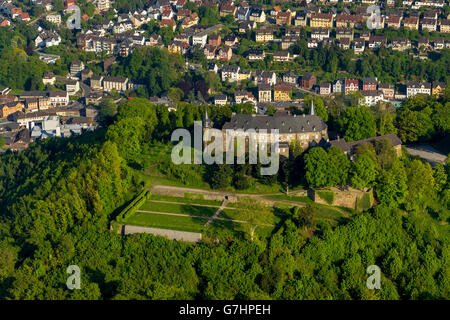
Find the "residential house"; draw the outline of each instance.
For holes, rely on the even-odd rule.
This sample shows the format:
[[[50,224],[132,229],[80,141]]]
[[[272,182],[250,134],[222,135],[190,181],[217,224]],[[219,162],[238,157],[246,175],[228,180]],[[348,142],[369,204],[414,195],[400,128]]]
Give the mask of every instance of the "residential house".
[[[332,90],[331,87],[331,83],[327,82],[320,84],[319,89],[320,96],[321,95],[327,95],[331,94]]]
[[[103,90],[109,92],[113,90],[114,89],[119,92],[124,92],[128,89],[128,85],[129,79],[124,77],[105,76],[103,79]]]
[[[379,36],[373,35],[375,36],[371,36],[368,42],[368,47],[371,49],[377,49],[381,47],[381,46],[385,46],[386,48],[387,40],[385,36]]]
[[[226,81],[228,79],[229,82],[234,82],[238,81],[239,75],[240,67],[235,65],[224,65],[221,71],[221,75],[222,81]]]
[[[363,91],[362,93],[363,97],[360,101],[360,104],[364,104],[370,106],[378,103],[378,102],[383,100],[383,92],[380,90],[369,90],[367,91]]]
[[[429,83],[421,82],[423,83],[417,82],[408,82],[406,86],[407,92],[407,98],[414,96],[418,94],[429,95],[431,94],[431,84]]]
[[[93,73],[92,70],[88,69],[83,69],[85,70],[81,71],[81,80],[84,81],[88,80],[92,75],[93,77]]]
[[[403,25],[405,29],[418,30],[419,28],[419,18],[417,17],[411,16],[403,19]]]
[[[437,38],[433,40],[433,48],[436,50],[440,50],[444,49],[445,45],[445,42],[443,38]]]
[[[448,19],[442,19],[440,22],[440,32],[445,33],[450,33],[450,20]]]
[[[219,15],[222,17],[224,17],[228,15],[232,15],[234,17],[236,10],[237,10],[232,1],[226,1],[221,4],[219,10]]]
[[[291,60],[290,52],[288,51],[278,51],[273,53],[273,61],[278,62],[287,62]]]
[[[301,79],[301,83],[302,87],[310,89],[315,85],[316,85],[317,79],[315,75],[313,74],[304,74]]]
[[[273,32],[271,29],[265,28],[261,28],[255,31],[255,41],[258,42],[266,42],[273,41]]]
[[[446,87],[445,83],[441,82],[434,81],[432,84],[432,95],[439,96],[442,94]]]
[[[247,58],[250,61],[260,60],[264,60],[265,56],[265,54],[264,50],[260,49],[251,49],[248,51]]]
[[[208,37],[208,43],[209,45],[217,47],[221,45],[221,38],[220,34],[213,34]]]
[[[294,25],[299,27],[303,27],[307,26],[307,17],[305,13],[303,11],[302,13],[298,13],[294,19]]]
[[[290,95],[292,90],[291,86],[284,84],[279,84],[274,86],[274,101],[290,101],[291,99]]]
[[[215,59],[217,51],[217,47],[208,44],[204,47],[203,51],[206,58],[206,59],[210,60]]]
[[[207,41],[207,33],[205,32],[200,32],[192,36],[192,46],[199,45],[202,47],[203,47],[206,45]]]
[[[359,15],[339,14],[336,17],[336,28],[360,28],[362,25],[363,21],[363,17]]]
[[[391,16],[386,19],[386,26],[389,28],[399,29],[401,26],[402,17]]]
[[[312,28],[311,31],[311,38],[314,39],[318,39],[316,40],[321,41],[325,38],[329,38],[329,29],[321,27],[322,28]]]
[[[49,99],[49,102],[52,107],[65,106],[67,106],[69,102],[69,95],[67,91],[50,91],[48,95]]]
[[[363,79],[362,83],[363,87],[363,91],[375,91],[377,88],[377,78],[367,77]]]
[[[182,55],[186,54],[188,51],[190,47],[188,43],[179,41],[173,41],[169,43],[168,47],[168,51],[171,53],[178,53]],[[215,53],[215,50],[214,51]],[[206,53],[205,54],[206,56]],[[214,56],[213,57],[214,59]]]
[[[232,55],[232,51],[231,47],[227,46],[224,46],[220,48],[218,52],[218,59],[222,61],[228,61],[231,59]]]
[[[70,75],[73,77],[78,77],[81,75],[81,71],[83,71],[85,67],[83,62],[81,61],[72,61],[70,65]]]
[[[392,50],[403,51],[407,50],[411,48],[411,43],[409,39],[407,38],[393,38],[391,41],[391,46]]]
[[[319,41],[318,39],[312,38],[308,38],[307,41],[307,45],[309,49],[313,49],[318,47]]]
[[[258,101],[261,102],[271,102],[272,100],[272,98],[271,85],[264,83],[262,83],[258,85]]]
[[[345,79],[345,86],[344,91],[346,94],[351,92],[355,92],[359,91],[359,81],[356,79]]]
[[[245,70],[241,69],[238,76],[238,81],[250,80],[251,76],[251,71],[249,70]]]
[[[354,36],[354,30],[350,28],[337,28],[336,31],[336,39],[341,40],[339,39],[345,38],[349,38],[347,39],[353,40]]]
[[[427,18],[423,18],[421,21],[421,30],[428,30],[429,32],[438,30],[437,29],[437,19]]]
[[[333,26],[333,16],[332,14],[320,13],[315,13],[317,14],[312,14],[310,18],[310,27],[315,28],[332,28]]]
[[[0,105],[0,118],[6,118],[10,115],[14,113],[19,111],[23,111],[24,107],[24,105],[22,102],[18,101],[12,101]]]
[[[266,19],[266,16],[264,10],[261,6],[255,6],[250,9],[249,20],[258,23],[264,23]]]
[[[277,16],[276,17],[276,24],[279,25],[291,25],[291,13],[289,12],[278,12]]]
[[[52,15],[47,15],[45,18],[45,20],[57,25],[60,25],[62,20],[61,19],[61,15],[57,14],[50,14]]]
[[[249,20],[250,10],[248,7],[244,7],[240,6],[237,10],[236,13],[236,17],[238,21],[245,21]],[[241,27],[241,23],[239,26]]]
[[[350,48],[351,40],[348,38],[341,38],[339,41],[339,47],[345,50],[351,49]],[[330,40],[332,40],[331,38]]]
[[[227,96],[224,94],[216,94],[213,99],[214,105],[221,105],[223,106],[227,104]]]
[[[290,71],[283,75],[283,82],[292,85],[297,85],[299,77],[294,72]]]
[[[56,80],[55,75],[51,72],[47,72],[43,74],[42,81],[44,85],[54,85]]]
[[[268,71],[264,71],[256,70],[254,76],[254,80],[255,84],[261,83],[265,83],[270,85],[272,86],[276,84],[277,80],[275,72]]]
[[[394,86],[389,84],[381,84],[381,82],[378,86],[378,91],[379,89],[382,93],[385,100],[390,99],[394,99],[395,95],[395,93]]]
[[[333,93],[341,93],[345,92],[345,79],[338,79],[334,82],[333,87]]]
[[[80,89],[79,82],[76,80],[68,80],[66,83],[66,91],[67,91],[69,95],[73,95],[77,93]]]
[[[59,45],[61,42],[61,38],[56,32],[50,31],[41,31],[35,40],[35,46],[38,47],[49,47]]]
[[[238,42],[238,37],[234,36],[236,35],[228,34],[230,35],[225,36],[223,40],[224,40],[224,44],[227,46],[233,46],[237,44]]]
[[[281,49],[284,50],[286,50],[300,40],[300,36],[296,35],[286,35],[282,37],[281,45]]]

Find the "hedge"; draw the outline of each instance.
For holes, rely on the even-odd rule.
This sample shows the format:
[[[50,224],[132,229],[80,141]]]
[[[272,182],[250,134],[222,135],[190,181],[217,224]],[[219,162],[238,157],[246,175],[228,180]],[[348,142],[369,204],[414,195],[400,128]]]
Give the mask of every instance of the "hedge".
[[[136,212],[136,210],[142,206],[149,198],[151,193],[147,190],[143,190],[143,191],[139,193],[137,197],[130,202],[120,213],[117,217],[116,221],[121,222],[123,222],[129,217]]]

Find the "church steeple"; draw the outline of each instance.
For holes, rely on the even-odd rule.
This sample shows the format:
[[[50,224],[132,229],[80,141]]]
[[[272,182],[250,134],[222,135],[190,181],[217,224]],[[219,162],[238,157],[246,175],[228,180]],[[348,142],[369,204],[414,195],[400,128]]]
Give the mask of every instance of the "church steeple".
[[[210,122],[208,115],[207,110],[206,108],[205,110],[205,116],[203,122],[203,127],[206,128],[211,128],[212,126],[211,120]]]
[[[311,115],[315,115],[315,110],[313,100],[311,99],[310,114]]]

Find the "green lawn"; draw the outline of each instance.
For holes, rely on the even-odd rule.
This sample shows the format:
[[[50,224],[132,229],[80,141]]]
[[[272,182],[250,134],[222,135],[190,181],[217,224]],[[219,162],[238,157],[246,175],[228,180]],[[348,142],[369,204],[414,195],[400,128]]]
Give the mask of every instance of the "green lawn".
[[[186,231],[195,232],[202,232],[207,219],[201,218],[197,218],[177,216],[172,216],[156,214],[148,213],[137,212],[126,220],[126,224],[149,227],[161,228],[166,229]]]
[[[185,214],[195,216],[212,216],[217,210],[217,208],[211,207],[205,207],[189,205],[179,204],[173,204],[154,202],[147,201],[139,210],[153,211],[160,212],[172,213]]]
[[[235,236],[240,237],[244,237],[246,231],[245,226],[241,223],[236,223],[228,221],[214,220],[209,227],[210,229],[219,233],[230,233]],[[267,238],[271,235],[274,228],[267,226],[257,226],[255,232],[261,240]]]
[[[285,195],[273,195],[267,196],[265,197],[269,199],[273,199],[277,200],[278,199],[283,200],[287,200],[296,202],[307,203],[313,203],[313,202],[309,197],[305,196],[287,195],[283,194]]]
[[[211,205],[220,206],[222,203],[222,201],[216,200],[195,199],[184,197],[179,197],[160,195],[156,195],[152,194],[150,197],[150,200],[156,200],[163,201],[176,202],[187,203],[198,204]]]
[[[270,224],[274,225],[280,222],[281,218],[276,216],[272,212],[268,213],[263,212],[258,219],[260,224]],[[238,209],[234,210],[230,210],[224,209],[219,215],[220,218],[224,218],[236,220],[240,220],[245,221],[245,217],[243,217]]]

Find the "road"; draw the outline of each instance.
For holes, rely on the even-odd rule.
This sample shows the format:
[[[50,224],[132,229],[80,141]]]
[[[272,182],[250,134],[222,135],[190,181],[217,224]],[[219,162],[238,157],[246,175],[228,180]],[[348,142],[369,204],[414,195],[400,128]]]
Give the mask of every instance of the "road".
[[[431,164],[433,167],[437,162],[445,163],[447,156],[434,148],[430,145],[425,144],[421,144],[419,145],[409,145],[405,146],[407,151],[410,155],[417,156],[425,160]]]

